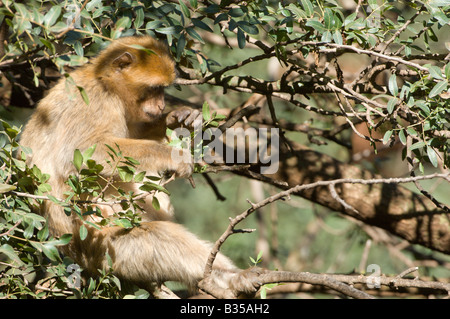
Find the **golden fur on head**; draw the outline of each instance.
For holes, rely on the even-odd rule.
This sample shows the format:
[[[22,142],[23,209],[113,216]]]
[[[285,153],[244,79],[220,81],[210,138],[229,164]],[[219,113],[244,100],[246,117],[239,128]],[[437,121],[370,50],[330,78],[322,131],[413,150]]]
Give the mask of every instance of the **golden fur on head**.
[[[140,82],[139,79],[145,80],[145,84],[149,86],[169,86],[174,80],[176,75],[173,61],[165,44],[149,36],[139,36],[137,37],[125,37],[114,41],[92,62],[95,66],[94,71],[97,77],[103,79],[116,76],[122,69],[126,69],[126,75],[134,78],[133,82]]]

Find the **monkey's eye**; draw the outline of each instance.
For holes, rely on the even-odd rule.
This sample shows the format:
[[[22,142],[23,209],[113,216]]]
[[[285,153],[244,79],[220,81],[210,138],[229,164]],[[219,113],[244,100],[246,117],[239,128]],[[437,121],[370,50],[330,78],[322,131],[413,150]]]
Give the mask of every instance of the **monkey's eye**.
[[[138,95],[139,97],[139,101],[144,101],[148,99],[153,97],[157,97],[163,95],[165,87],[163,86],[147,86],[142,88],[140,94]]]
[[[152,87],[148,87],[147,90],[148,93],[154,95],[159,95],[164,93],[164,91],[165,87],[163,86],[150,86]]]

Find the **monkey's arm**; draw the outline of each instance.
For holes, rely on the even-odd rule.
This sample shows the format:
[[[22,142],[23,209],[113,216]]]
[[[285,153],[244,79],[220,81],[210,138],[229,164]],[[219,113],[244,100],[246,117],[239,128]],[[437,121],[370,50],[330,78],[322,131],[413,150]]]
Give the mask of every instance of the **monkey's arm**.
[[[106,145],[108,145],[114,148],[118,146],[123,155],[135,159],[140,163],[139,168],[147,173],[162,174],[166,172],[174,172],[176,176],[186,178],[192,175],[193,169],[193,160],[189,152],[185,150],[180,150],[161,143],[160,141],[138,139],[120,138],[109,138],[102,145],[98,145],[93,158],[98,161],[103,161],[110,157],[106,154],[109,150]],[[103,172],[106,175],[112,175],[112,166],[105,164]]]

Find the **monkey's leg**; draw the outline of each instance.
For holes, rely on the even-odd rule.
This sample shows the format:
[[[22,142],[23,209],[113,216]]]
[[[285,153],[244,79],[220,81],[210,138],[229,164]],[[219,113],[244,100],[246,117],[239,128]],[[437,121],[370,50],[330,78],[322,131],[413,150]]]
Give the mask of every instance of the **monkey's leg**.
[[[211,244],[199,239],[180,225],[167,221],[144,222],[138,227],[128,230],[118,227],[114,227],[94,232],[91,238],[86,238],[83,246],[84,253],[88,253],[90,249],[94,252],[106,252],[111,256],[113,272],[119,277],[146,288],[155,283],[162,283],[166,281],[176,281],[185,283],[192,290],[202,278],[207,259],[211,251]],[[219,253],[214,263],[213,271],[214,281],[223,288],[228,288],[229,282],[236,274],[238,270],[229,259]],[[104,248],[100,249],[93,247],[100,244]],[[90,256],[95,259],[100,256]],[[104,268],[105,261],[102,262]]]

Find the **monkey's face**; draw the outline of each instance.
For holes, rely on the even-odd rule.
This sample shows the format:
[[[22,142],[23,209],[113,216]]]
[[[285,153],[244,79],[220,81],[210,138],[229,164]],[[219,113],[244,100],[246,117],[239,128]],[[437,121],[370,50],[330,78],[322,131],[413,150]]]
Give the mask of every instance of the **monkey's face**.
[[[127,106],[126,115],[130,122],[141,122],[150,123],[160,120],[165,107],[164,96],[164,88],[170,85],[175,80],[175,72],[174,63],[166,51],[157,51],[154,47],[152,53],[148,53],[144,51],[134,50],[127,49],[125,52],[121,52],[119,56],[114,58],[112,62],[112,71],[107,78],[114,91],[121,97]]]
[[[165,108],[164,91],[164,87],[147,87],[141,90],[138,99],[137,103],[138,111],[137,118],[144,122],[151,122],[159,120],[161,117]]]

